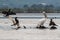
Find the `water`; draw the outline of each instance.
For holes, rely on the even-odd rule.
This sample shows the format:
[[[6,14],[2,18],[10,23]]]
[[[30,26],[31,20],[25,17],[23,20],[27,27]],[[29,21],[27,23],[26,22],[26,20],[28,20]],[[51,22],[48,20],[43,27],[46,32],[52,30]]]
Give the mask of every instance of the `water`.
[[[21,19],[39,19],[44,18],[44,15],[41,13],[18,13],[15,15],[10,15],[14,18],[15,17],[17,17]],[[60,19],[60,13],[46,13],[49,19],[50,18],[55,18],[56,16],[56,19]],[[4,16],[0,14],[0,18],[5,18],[7,17],[2,17]]]

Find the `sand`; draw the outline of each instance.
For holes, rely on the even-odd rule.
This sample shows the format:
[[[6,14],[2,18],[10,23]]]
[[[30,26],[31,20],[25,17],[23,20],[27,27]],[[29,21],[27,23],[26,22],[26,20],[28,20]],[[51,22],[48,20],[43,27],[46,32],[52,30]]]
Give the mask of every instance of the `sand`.
[[[31,27],[36,27],[37,23],[41,20],[39,19],[20,19],[19,18],[20,24],[22,28],[18,30],[10,29],[13,27],[17,27],[15,26],[10,26],[12,22],[8,19],[0,19],[0,40],[60,40],[60,26],[56,27],[59,29],[54,30],[46,29],[40,30],[42,29],[22,29],[24,25],[28,28]],[[60,23],[60,19],[54,19],[54,21],[58,26]],[[48,22],[49,24],[49,18],[44,25],[48,27],[49,27]]]

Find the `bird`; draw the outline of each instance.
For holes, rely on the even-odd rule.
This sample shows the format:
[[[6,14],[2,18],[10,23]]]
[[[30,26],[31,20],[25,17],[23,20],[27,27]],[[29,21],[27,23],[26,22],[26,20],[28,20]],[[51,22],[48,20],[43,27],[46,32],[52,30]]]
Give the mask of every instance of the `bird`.
[[[45,23],[47,19],[47,16],[44,10],[43,12],[44,18],[40,19],[38,24],[36,28],[37,28],[41,29],[39,28],[44,29],[47,27],[44,26],[44,22]]]

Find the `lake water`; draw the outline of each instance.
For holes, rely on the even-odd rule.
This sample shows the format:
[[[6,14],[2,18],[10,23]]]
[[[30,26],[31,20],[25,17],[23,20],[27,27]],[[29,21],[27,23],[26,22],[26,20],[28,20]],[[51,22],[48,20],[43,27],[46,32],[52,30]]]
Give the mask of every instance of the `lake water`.
[[[39,19],[44,17],[43,13],[18,13],[15,15],[10,15],[13,17],[17,17],[23,19]],[[50,18],[54,18],[57,17],[55,18],[60,19],[60,13],[46,13],[49,19]],[[3,17],[2,13],[1,15],[0,13],[0,18],[5,18],[7,17]]]

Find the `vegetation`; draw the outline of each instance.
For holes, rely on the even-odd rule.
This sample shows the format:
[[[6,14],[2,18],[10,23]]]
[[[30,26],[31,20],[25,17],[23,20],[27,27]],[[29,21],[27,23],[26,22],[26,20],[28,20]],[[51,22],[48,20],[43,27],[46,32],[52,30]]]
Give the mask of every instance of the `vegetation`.
[[[46,11],[48,13],[60,13],[60,7],[54,7],[54,5],[46,5],[38,4],[34,4],[30,6],[26,5],[25,5],[21,8],[10,8],[8,7],[0,8],[0,12],[5,11],[3,10],[8,11],[8,9],[10,9],[14,12],[19,13],[41,13],[42,11]]]

